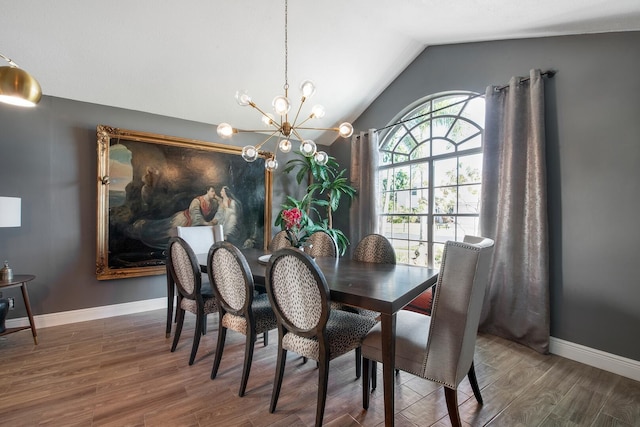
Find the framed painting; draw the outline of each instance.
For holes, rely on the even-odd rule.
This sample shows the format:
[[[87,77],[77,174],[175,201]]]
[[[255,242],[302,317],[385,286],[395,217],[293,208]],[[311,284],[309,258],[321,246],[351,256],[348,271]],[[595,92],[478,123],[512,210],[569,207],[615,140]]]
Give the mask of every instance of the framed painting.
[[[239,247],[265,247],[270,236],[272,176],[264,167],[265,159],[270,153],[262,152],[256,162],[246,163],[241,156],[241,148],[214,143],[122,129],[99,125],[97,131],[98,178],[97,183],[97,244],[96,275],[99,280],[103,280],[165,274],[166,247],[169,239],[176,234],[176,226],[196,226],[222,224],[226,239]]]

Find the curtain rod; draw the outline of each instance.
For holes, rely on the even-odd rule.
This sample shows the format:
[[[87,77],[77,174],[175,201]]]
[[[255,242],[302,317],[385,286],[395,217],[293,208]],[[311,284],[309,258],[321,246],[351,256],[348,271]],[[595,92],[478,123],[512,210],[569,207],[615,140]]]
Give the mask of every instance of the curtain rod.
[[[375,132],[379,132],[392,127],[424,116],[429,115],[434,113],[468,101],[479,97],[483,97],[486,95],[483,93],[479,93],[452,104],[437,109],[432,111],[397,122],[375,130]],[[545,70],[547,71],[541,72],[541,76],[546,76],[550,78],[554,77],[557,71],[555,70]],[[495,88],[496,91],[500,91],[510,86],[508,85],[503,85]],[[529,81],[531,77],[527,77],[520,80],[521,83]]]

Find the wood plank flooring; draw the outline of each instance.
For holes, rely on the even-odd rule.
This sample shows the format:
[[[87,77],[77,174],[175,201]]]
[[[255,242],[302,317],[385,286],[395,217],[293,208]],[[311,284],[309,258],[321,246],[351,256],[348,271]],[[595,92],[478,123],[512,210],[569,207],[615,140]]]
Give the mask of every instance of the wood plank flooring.
[[[265,348],[260,337],[255,349],[253,365],[245,397],[237,397],[244,351],[244,336],[229,331],[220,370],[215,381],[209,379],[217,335],[217,316],[209,316],[209,332],[203,337],[194,366],[188,365],[195,316],[189,314],[177,351],[170,353],[171,339],[165,339],[165,310],[149,312],[48,328],[39,330],[39,345],[34,346],[29,330],[0,338],[0,426],[228,426],[259,427],[310,426],[314,424],[317,386],[317,370],[313,360],[303,365],[300,356],[289,354],[281,395],[274,415],[268,412],[276,361],[277,334],[272,330],[269,345]],[[640,426],[640,383],[557,356],[544,356],[512,342],[488,335],[480,335],[476,347],[476,369],[485,404],[479,407],[465,378],[459,391],[459,407],[464,426]],[[382,387],[373,392],[368,412],[361,408],[361,382],[355,379],[353,352],[331,362],[328,396],[324,420],[326,426],[384,426]],[[442,386],[401,372],[396,378],[396,425],[401,427],[418,426],[450,427]]]

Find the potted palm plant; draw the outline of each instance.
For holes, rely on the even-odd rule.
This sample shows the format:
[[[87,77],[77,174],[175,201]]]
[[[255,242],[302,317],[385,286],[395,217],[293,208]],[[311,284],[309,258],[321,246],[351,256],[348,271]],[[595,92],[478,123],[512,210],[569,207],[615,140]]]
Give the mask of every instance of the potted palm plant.
[[[300,229],[303,230],[302,236],[298,236],[298,241],[302,244],[311,233],[321,230],[331,235],[337,242],[340,255],[344,254],[350,242],[342,231],[333,227],[333,214],[338,208],[341,201],[346,197],[350,201],[356,196],[356,190],[351,184],[346,176],[346,169],[341,169],[335,158],[330,156],[325,165],[317,164],[312,157],[307,157],[298,151],[298,157],[287,162],[283,172],[288,174],[296,170],[296,181],[300,185],[306,178],[309,182],[304,197],[299,200],[289,196],[282,206],[282,210],[276,219],[275,224],[285,230],[287,222],[283,213],[292,209],[299,209],[302,213]]]

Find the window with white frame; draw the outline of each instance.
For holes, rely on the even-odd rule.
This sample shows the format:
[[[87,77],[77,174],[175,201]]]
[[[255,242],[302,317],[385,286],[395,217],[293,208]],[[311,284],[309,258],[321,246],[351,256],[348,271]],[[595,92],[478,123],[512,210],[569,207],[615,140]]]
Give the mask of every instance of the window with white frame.
[[[410,106],[398,116],[393,125],[381,135],[379,144],[380,160],[378,182],[382,232],[393,244],[398,262],[439,267],[444,243],[448,240],[462,240],[466,234],[478,235],[481,187],[483,127],[486,101],[476,93],[466,92],[448,92],[429,96]]]

